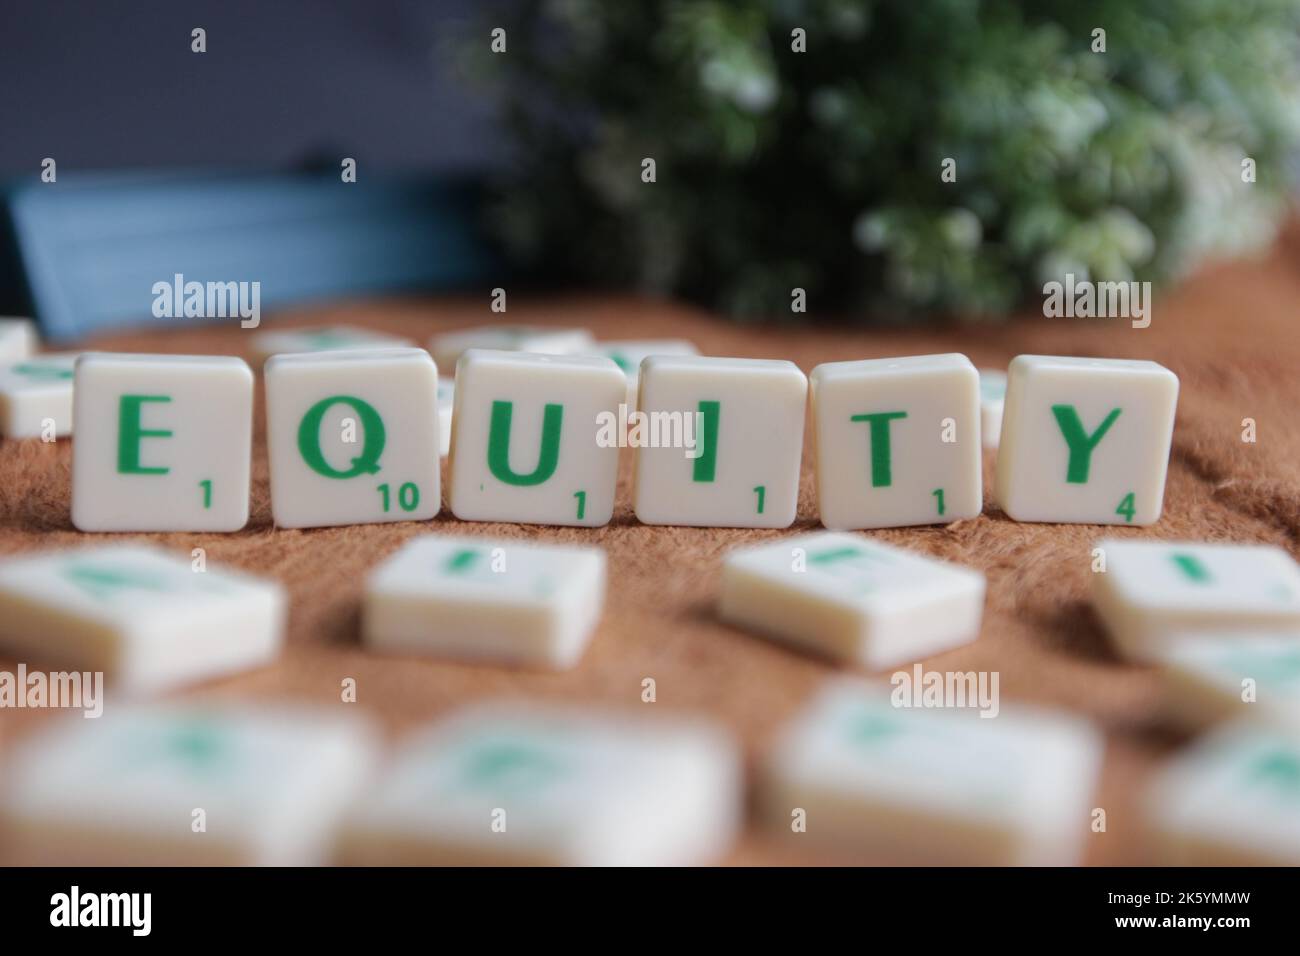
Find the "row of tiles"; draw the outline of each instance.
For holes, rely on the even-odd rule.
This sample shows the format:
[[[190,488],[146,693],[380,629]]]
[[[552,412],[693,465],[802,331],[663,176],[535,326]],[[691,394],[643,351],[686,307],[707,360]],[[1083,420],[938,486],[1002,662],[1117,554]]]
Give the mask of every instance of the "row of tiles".
[[[636,365],[636,403],[628,402],[629,375],[605,356],[472,349],[458,355],[454,399],[445,394],[440,415],[437,365],[422,348],[382,347],[274,354],[265,363],[272,512],[277,526],[294,528],[433,518],[443,506],[438,451],[450,430],[449,508],[460,519],[599,527],[612,517],[620,447],[636,447],[635,513],[646,524],[784,528],[795,520],[809,380],[792,362],[652,354]],[[72,521],[84,531],[234,531],[248,522],[253,373],[234,357],[96,354],[77,357],[71,391],[79,435],[73,458]],[[824,525],[842,530],[942,523],[978,516],[982,508],[981,421],[996,399],[981,396],[981,377],[964,355],[947,354],[822,364],[811,375],[818,509]],[[1017,520],[1146,525],[1160,516],[1178,389],[1177,377],[1154,362],[1020,355],[1010,364],[1000,431],[996,499]]]

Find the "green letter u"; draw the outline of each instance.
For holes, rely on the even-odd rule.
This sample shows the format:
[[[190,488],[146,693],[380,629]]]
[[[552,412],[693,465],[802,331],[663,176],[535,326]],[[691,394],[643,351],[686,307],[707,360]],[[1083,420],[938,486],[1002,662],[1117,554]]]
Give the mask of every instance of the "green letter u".
[[[550,478],[557,468],[563,413],[563,406],[558,404],[545,404],[544,411],[540,451],[536,468],[530,474],[519,474],[512,470],[509,460],[510,439],[513,410],[513,401],[493,401],[488,444],[488,463],[491,473],[502,482],[517,486],[531,486],[541,484]]]

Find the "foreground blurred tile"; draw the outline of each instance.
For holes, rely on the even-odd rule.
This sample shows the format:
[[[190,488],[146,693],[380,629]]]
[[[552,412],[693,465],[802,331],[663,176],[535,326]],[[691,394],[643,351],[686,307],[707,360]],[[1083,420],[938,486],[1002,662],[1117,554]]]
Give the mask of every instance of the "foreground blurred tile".
[[[1300,732],[1300,632],[1285,634],[1247,632],[1174,639],[1159,658],[1163,666],[1168,714],[1178,723],[1194,729],[1218,721],[1241,719]]]
[[[1300,631],[1300,566],[1281,548],[1269,546],[1105,539],[1094,548],[1094,568],[1105,567],[1092,576],[1092,601],[1118,649],[1133,660],[1155,660],[1178,639],[1224,631]]]
[[[1161,772],[1147,793],[1146,805],[1149,822],[1158,835],[1157,846],[1160,862],[1175,865],[1300,865],[1300,736],[1237,723],[1224,728],[1180,754]]]
[[[97,720],[68,718],[23,742],[6,763],[0,790],[0,844],[8,862],[42,865],[308,865],[328,862],[338,821],[373,767],[373,741],[364,721],[321,710],[228,705],[210,708],[178,705],[113,709]]]
[[[822,846],[856,850],[911,863],[979,865],[1077,865],[1090,824],[1090,810],[1102,753],[1102,739],[1085,721],[1033,709],[1002,706],[990,720],[972,710],[914,709],[894,705],[889,689],[844,680],[827,687],[781,737],[767,764],[761,796],[762,811],[773,826]]]
[[[606,578],[604,550],[595,547],[527,544],[514,539],[487,539],[429,534],[412,539],[373,572],[367,583],[363,608],[362,637],[367,646],[384,652],[447,657],[534,667],[567,668],[577,664],[602,613]]]
[[[208,565],[202,555],[188,560],[150,545],[108,545],[97,547],[51,551],[13,557],[0,562],[0,650],[18,660],[43,662],[105,673],[113,690],[154,691],[267,664],[279,653],[288,603],[279,584]]]
[[[739,761],[731,741],[706,726],[674,719],[634,718],[606,713],[513,704],[499,707],[480,706],[438,724],[410,741],[377,790],[350,821],[344,843],[344,860],[364,864],[677,865],[712,861],[728,848],[736,833],[742,801]]]
[[[878,668],[909,662],[974,640],[980,631],[986,581],[981,573],[853,534],[821,532],[729,551],[724,560],[719,608],[721,619],[833,659]]]

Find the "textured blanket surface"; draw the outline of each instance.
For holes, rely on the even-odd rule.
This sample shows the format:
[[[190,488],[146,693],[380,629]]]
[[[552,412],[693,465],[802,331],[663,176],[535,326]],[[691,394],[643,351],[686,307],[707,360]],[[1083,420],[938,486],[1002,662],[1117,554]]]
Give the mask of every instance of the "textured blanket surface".
[[[5,441],[0,445],[0,554],[134,537],[153,540],[181,554],[203,546],[210,560],[272,577],[286,585],[293,601],[286,649],[274,666],[186,691],[178,696],[355,706],[375,718],[393,736],[469,702],[496,697],[542,698],[579,704],[704,714],[724,723],[742,743],[751,776],[774,734],[825,680],[844,669],[723,625],[714,614],[721,558],[729,547],[817,528],[810,443],[805,449],[798,519],[792,532],[646,527],[637,523],[631,509],[631,461],[625,451],[614,520],[604,529],[574,529],[459,522],[445,511],[434,521],[299,531],[272,527],[259,381],[250,525],[238,534],[88,535],[74,531],[69,518],[71,442]],[[870,330],[845,327],[737,326],[682,306],[634,298],[509,299],[509,322],[588,326],[599,338],[681,337],[694,341],[705,354],[792,359],[807,372],[820,361],[962,351],[980,367],[1002,368],[1018,353],[1149,358],[1178,373],[1181,390],[1163,518],[1148,530],[1013,523],[990,502],[993,455],[985,453],[985,514],[944,527],[872,532],[879,539],[980,568],[990,584],[982,632],[976,643],[925,660],[926,669],[999,671],[1003,706],[1022,700],[1086,715],[1104,730],[1109,744],[1095,805],[1107,809],[1107,831],[1090,836],[1085,859],[1093,863],[1139,863],[1149,858],[1148,830],[1141,815],[1141,791],[1152,770],[1187,739],[1163,726],[1158,672],[1120,661],[1089,606],[1090,549],[1099,536],[1275,543],[1300,556],[1300,230],[1294,229],[1263,259],[1210,266],[1155,301],[1151,327],[1139,330],[1120,319],[1027,319],[1006,325]],[[377,656],[358,645],[359,600],[367,572],[410,537],[430,531],[596,544],[607,550],[610,578],[605,614],[588,652],[576,670],[556,674]],[[486,298],[353,301],[304,308],[266,319],[262,328],[333,323],[360,324],[426,341],[433,332],[503,318],[490,312]],[[105,350],[251,355],[248,330],[199,326],[112,335],[83,344]],[[794,839],[772,839],[752,826],[726,861],[736,863],[819,862],[833,859]],[[50,714],[0,711],[0,750]],[[340,683],[349,676],[357,681],[357,704],[340,703]],[[657,702],[641,703],[642,680],[656,680]],[[1258,441],[1242,442],[1244,418],[1255,419]],[[0,655],[0,671],[17,665]]]

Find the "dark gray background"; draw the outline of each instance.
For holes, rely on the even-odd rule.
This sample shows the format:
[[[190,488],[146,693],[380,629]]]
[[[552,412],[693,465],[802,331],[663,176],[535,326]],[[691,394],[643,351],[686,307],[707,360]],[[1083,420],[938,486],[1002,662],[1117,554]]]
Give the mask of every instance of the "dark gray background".
[[[504,160],[489,101],[481,89],[458,78],[445,44],[488,41],[489,4],[459,0],[14,0],[0,0],[0,178],[39,174],[42,158],[55,157],[60,174],[88,169],[207,167],[285,168],[316,152],[357,157],[361,177],[368,171],[466,171]],[[191,29],[205,27],[209,52],[191,53]]]

